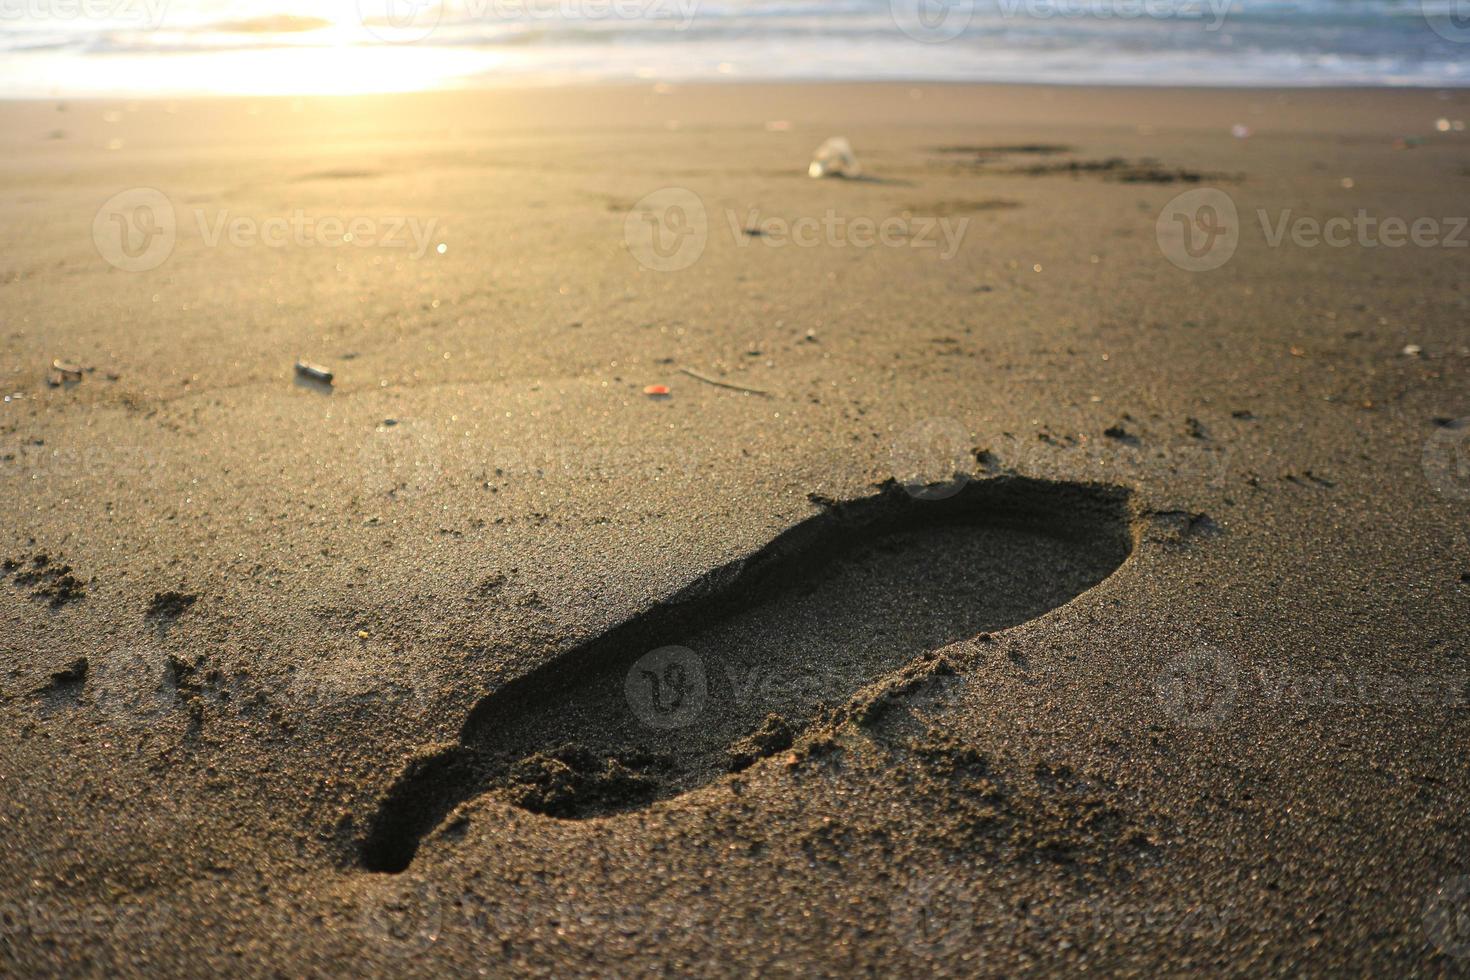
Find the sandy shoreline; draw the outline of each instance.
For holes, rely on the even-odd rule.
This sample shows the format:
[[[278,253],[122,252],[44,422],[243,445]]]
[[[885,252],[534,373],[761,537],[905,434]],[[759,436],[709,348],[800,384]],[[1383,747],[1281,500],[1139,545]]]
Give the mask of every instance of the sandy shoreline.
[[[1470,950],[1450,916],[1466,899],[1470,487],[1456,461],[1470,435],[1463,263],[1470,93],[1390,90],[1153,90],[934,85],[743,85],[451,93],[354,99],[0,103],[0,394],[0,668],[0,961],[21,972],[459,973],[894,972],[1011,975],[1022,970],[1455,973]],[[1133,550],[1121,566],[1072,600],[986,572],[986,594],[1037,614],[981,643],[963,640],[882,712],[800,716],[792,740],[736,774],[691,766],[642,806],[608,794],[560,821],[490,793],[427,836],[402,875],[364,871],[362,846],[383,798],[412,761],[454,745],[480,699],[704,582],[718,594],[780,534],[899,477],[947,478],[957,466],[975,483],[1016,477],[1126,491]],[[799,716],[838,657],[816,633],[744,663],[728,689],[709,666],[710,702]],[[1169,202],[1195,189],[1216,189],[1237,212],[1232,252],[1203,238],[1181,251]],[[849,137],[869,180],[812,181],[810,151],[834,134]],[[921,564],[875,571],[881,597],[910,582],[915,608],[951,586]],[[841,698],[872,699],[908,676],[842,668]],[[330,394],[295,381],[298,357],[334,371]],[[53,358],[84,368],[80,384],[47,385]],[[910,638],[902,605],[873,624]],[[768,394],[713,387],[680,368]]]

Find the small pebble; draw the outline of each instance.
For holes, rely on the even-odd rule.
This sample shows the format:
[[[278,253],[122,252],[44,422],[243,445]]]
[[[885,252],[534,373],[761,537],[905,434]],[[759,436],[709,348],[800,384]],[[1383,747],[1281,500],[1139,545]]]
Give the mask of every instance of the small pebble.
[[[79,383],[83,376],[83,369],[78,365],[58,359],[54,359],[47,378],[47,384],[52,387],[59,387]]]
[[[1401,350],[1404,356],[1416,357],[1422,354],[1422,349],[1420,345],[1414,344],[1408,344]]]
[[[295,365],[295,373],[316,381],[330,385],[334,377],[332,372],[323,367],[303,361],[297,361]]]

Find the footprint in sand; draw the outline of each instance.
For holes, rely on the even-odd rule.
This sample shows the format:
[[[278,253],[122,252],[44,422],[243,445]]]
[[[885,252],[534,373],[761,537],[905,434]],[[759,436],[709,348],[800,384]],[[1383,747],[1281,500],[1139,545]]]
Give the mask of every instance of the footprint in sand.
[[[893,484],[872,497],[832,506],[775,538],[765,548],[699,580],[695,586],[488,695],[472,711],[455,746],[413,762],[381,801],[363,844],[362,861],[370,871],[397,872],[407,867],[422,840],[461,803],[482,795],[552,818],[583,819],[631,811],[685,793],[791,746],[826,708],[840,707],[857,692],[940,647],[1037,618],[1102,581],[1125,561],[1134,544],[1128,493],[1119,488],[1004,478],[973,482],[944,500],[919,500]]]

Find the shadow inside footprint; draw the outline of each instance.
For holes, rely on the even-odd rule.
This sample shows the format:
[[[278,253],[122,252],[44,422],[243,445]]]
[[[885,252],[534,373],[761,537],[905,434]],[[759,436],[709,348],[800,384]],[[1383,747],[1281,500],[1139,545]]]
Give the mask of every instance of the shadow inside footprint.
[[[456,746],[412,763],[382,800],[362,847],[363,864],[372,871],[397,872],[407,867],[422,840],[461,802],[485,794],[532,812],[570,820],[627,812],[681,794],[788,746],[824,707],[838,707],[860,689],[944,645],[1022,623],[1056,608],[1106,578],[1126,559],[1134,543],[1127,492],[1118,488],[1004,477],[970,483],[945,500],[919,500],[891,484],[872,497],[833,506],[780,535],[759,551],[712,573],[680,593],[487,696],[472,710]]]

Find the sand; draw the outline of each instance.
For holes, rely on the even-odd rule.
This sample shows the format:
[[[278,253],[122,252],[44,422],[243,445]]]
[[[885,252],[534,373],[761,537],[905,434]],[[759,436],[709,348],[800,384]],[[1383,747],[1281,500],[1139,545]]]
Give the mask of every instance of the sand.
[[[1470,95],[1415,91],[1154,91],[925,85],[728,86],[472,92],[375,98],[1,105],[0,561],[0,972],[85,974],[982,974],[1040,970],[1451,973],[1470,964],[1467,796],[1470,485],[1462,461],[1470,435],[1463,220],[1470,137],[1435,123],[1465,117]],[[468,781],[398,873],[372,870],[364,848],[393,793],[434,761],[483,743],[516,750]],[[778,542],[875,499],[895,500],[917,527],[895,540],[853,529],[790,579],[746,579]],[[606,642],[641,623],[701,658],[707,704],[686,719],[631,673],[646,651]],[[1169,201],[1203,187],[1227,194],[1240,240],[1226,262],[1215,247],[1183,251]],[[834,134],[851,139],[862,178],[809,180],[810,151]],[[1366,218],[1431,219],[1407,245]],[[643,668],[687,691],[688,662],[664,658]],[[981,505],[947,544],[945,514],[967,499]],[[1311,225],[1336,218],[1348,244],[1312,243]],[[296,375],[298,359],[332,371],[330,387]],[[1028,520],[1007,519],[1006,488],[1020,487]]]

